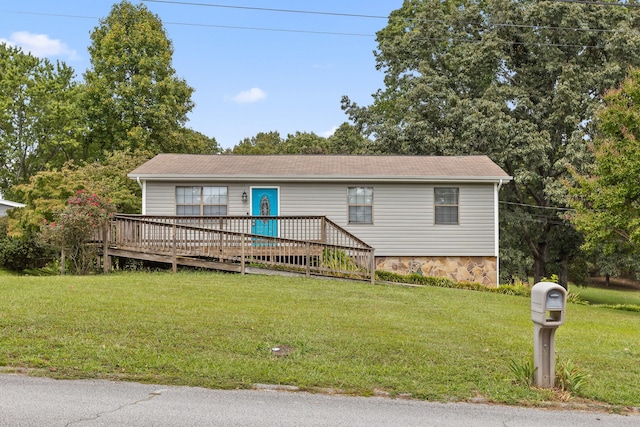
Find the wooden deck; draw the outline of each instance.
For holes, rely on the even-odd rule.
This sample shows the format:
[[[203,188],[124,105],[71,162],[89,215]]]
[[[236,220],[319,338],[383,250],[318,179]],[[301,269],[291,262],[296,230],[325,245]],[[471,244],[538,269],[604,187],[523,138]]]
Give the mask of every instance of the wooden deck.
[[[295,274],[343,277],[374,281],[375,275],[375,264],[374,249],[325,217],[201,217],[116,215],[105,230],[101,232],[95,242],[102,246],[105,271],[111,268],[111,257],[115,256],[170,263],[175,271],[178,265],[184,265],[238,272],[242,274],[267,270]]]

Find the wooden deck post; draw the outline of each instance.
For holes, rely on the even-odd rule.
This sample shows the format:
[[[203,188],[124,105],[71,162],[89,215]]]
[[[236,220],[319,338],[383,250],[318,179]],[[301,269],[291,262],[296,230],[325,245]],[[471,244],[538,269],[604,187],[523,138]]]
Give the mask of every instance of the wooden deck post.
[[[371,259],[370,265],[371,283],[373,285],[375,285],[375,273],[376,269],[375,254],[375,249],[371,249],[370,255]]]
[[[109,236],[109,223],[106,223],[103,229],[103,255],[102,253],[103,261],[103,273],[107,273],[111,271],[111,258],[109,254],[110,237]]]
[[[245,273],[245,235],[243,232],[241,235],[241,274],[244,275]]]
[[[172,269],[174,274],[177,273],[177,252],[176,243],[177,245],[176,238],[176,224],[174,223],[172,229],[173,227],[173,234],[172,255]]]
[[[306,277],[309,278],[310,276],[311,267],[310,250],[310,243],[308,242],[306,242]]]
[[[322,243],[326,243],[327,237],[326,228],[327,226],[326,221],[326,217],[323,216],[321,219],[321,241]]]
[[[66,273],[66,257],[64,247],[62,247],[61,250],[61,266],[60,264],[61,275],[65,275]]]

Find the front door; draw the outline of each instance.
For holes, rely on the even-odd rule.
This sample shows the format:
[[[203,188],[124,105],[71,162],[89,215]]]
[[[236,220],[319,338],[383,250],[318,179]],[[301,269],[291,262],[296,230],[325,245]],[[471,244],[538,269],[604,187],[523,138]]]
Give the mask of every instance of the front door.
[[[251,212],[252,216],[258,216],[262,217],[269,216],[278,216],[279,212],[279,199],[278,188],[251,187]],[[278,225],[276,220],[264,218],[262,219],[256,219],[252,224],[252,234],[278,237]]]

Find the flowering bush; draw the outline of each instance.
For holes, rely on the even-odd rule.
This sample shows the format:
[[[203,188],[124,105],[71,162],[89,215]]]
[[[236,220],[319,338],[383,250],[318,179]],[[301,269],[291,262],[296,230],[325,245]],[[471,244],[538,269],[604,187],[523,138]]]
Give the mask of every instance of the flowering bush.
[[[42,233],[44,240],[62,252],[71,262],[77,274],[87,274],[96,259],[96,250],[89,243],[99,230],[104,227],[115,212],[115,206],[110,201],[96,194],[78,190],[76,194],[68,199],[66,208],[56,216],[56,220],[50,223],[45,220],[42,229]]]

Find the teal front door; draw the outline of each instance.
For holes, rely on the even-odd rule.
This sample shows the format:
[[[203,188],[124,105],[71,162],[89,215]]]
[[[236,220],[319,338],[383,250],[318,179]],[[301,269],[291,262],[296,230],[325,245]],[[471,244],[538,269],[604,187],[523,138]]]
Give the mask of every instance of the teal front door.
[[[278,188],[251,188],[251,212],[252,216],[266,217],[267,216],[279,216],[279,201]],[[278,237],[278,225],[275,219],[261,218],[253,220],[252,227],[252,234]]]

